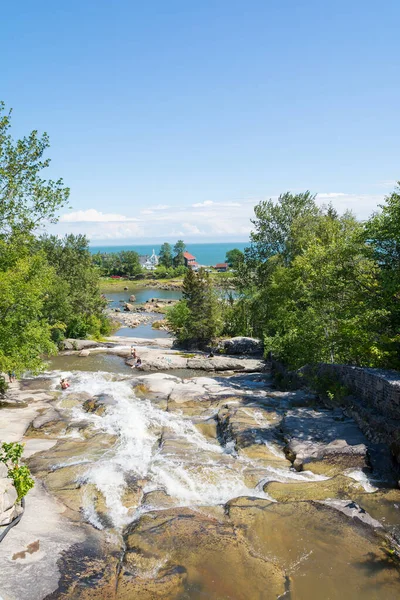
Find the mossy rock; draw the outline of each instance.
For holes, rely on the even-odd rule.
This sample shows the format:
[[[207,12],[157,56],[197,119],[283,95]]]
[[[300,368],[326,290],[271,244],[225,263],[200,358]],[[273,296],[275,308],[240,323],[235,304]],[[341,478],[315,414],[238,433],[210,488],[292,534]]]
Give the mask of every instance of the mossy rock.
[[[343,475],[338,475],[330,479],[319,481],[294,482],[284,483],[274,481],[266,483],[263,489],[271,498],[280,502],[287,502],[309,500],[326,500],[330,498],[350,499],[356,494],[360,493],[365,490],[359,483]]]

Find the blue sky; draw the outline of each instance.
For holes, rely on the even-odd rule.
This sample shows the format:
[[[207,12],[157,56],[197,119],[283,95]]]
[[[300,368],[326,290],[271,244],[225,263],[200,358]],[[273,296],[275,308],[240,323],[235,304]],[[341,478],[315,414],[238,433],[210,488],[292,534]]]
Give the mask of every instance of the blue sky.
[[[49,174],[54,177],[62,176],[71,189],[71,210],[65,210],[55,231],[87,232],[94,242],[121,243],[183,238],[188,241],[246,240],[248,236],[253,206],[258,201],[288,190],[317,192],[319,202],[331,201],[341,210],[349,207],[362,219],[372,212],[400,177],[400,38],[398,31],[400,4],[399,0],[372,1],[268,0],[136,1],[86,0],[65,2],[23,0],[2,5],[0,97],[13,109],[14,134],[19,136],[34,128],[50,133],[52,165]]]

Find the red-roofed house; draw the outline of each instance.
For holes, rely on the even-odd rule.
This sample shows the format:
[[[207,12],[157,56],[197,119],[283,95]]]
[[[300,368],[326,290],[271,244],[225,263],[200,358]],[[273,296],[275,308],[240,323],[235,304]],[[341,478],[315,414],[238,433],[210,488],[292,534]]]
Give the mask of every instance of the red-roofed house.
[[[192,268],[196,266],[197,266],[196,259],[197,258],[188,252],[186,250],[183,254],[186,268],[187,267],[191,267]]]
[[[219,272],[224,272],[228,271],[229,265],[226,263],[218,263],[217,265],[216,263],[215,269]]]

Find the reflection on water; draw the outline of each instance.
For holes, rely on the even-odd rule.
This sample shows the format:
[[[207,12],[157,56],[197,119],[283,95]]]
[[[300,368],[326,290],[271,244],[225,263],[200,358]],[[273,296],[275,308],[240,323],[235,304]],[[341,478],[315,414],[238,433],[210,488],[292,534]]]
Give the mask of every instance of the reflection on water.
[[[127,327],[122,327],[116,331],[114,335],[124,337],[129,337],[149,339],[160,338],[167,338],[171,335],[166,331],[152,328],[151,322],[146,324],[142,324],[137,327],[133,328]],[[157,318],[161,319],[162,315]]]
[[[113,308],[121,307],[122,302],[128,302],[131,295],[135,295],[136,299],[135,304],[143,303],[152,298],[173,299],[171,300],[180,299],[182,295],[180,290],[163,290],[151,288],[142,288],[138,287],[131,291],[111,292],[104,294],[110,301],[109,306]]]
[[[121,374],[132,374],[132,368],[125,364],[125,359],[115,355],[99,354],[83,357],[76,355],[63,356],[61,355],[51,358],[48,362],[48,370],[67,371],[74,371],[101,372]]]

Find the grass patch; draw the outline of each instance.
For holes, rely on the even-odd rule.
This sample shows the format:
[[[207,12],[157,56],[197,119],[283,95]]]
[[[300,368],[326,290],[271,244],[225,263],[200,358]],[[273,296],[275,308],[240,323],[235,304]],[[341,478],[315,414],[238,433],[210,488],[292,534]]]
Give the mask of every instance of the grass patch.
[[[192,353],[189,353],[179,352],[178,355],[184,358],[188,359],[196,357],[196,354]]]

